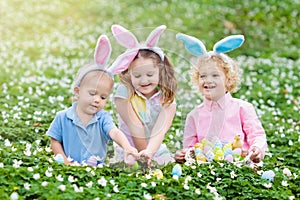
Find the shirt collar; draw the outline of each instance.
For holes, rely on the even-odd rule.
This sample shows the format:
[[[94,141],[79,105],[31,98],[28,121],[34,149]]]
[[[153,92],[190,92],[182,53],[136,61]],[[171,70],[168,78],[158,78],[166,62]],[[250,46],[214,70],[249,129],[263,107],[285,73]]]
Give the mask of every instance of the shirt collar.
[[[152,100],[153,99],[159,95],[161,94],[161,90],[160,90],[157,92],[149,98],[148,100]],[[139,96],[146,100],[147,100],[147,99],[143,94],[136,90],[135,89],[135,93]]]
[[[232,98],[230,93],[228,91],[225,95],[218,100],[216,101],[206,100],[208,99],[204,98],[204,102],[203,102],[206,108],[207,107],[208,107],[209,111],[213,111],[212,110],[213,105],[215,105],[222,110],[226,109],[225,108],[226,103],[228,100],[228,99]]]
[[[72,120],[76,125],[82,125],[82,123],[79,118],[76,112],[76,110],[77,102],[74,102],[71,107],[67,110],[66,114],[68,118]],[[99,112],[95,113],[95,114],[88,124],[91,124],[95,122],[100,118],[101,114],[101,109]]]

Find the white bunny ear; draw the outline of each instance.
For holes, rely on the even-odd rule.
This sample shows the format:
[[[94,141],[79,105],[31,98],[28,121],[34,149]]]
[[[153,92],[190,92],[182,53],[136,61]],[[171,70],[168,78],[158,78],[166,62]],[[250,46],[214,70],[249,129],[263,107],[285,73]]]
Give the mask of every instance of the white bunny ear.
[[[217,53],[225,53],[233,50],[239,47],[243,44],[244,40],[244,36],[242,35],[232,35],[227,37],[226,37],[221,40],[214,45],[213,51]]]
[[[179,33],[176,34],[176,39],[177,39],[183,42],[185,46],[185,47],[192,55],[197,56],[197,57],[207,53],[205,45],[198,39],[194,37],[185,34]]]
[[[145,42],[147,47],[152,48],[156,46],[157,46],[158,41],[161,35],[164,31],[166,28],[166,26],[164,25],[160,25],[162,26],[159,26],[152,31],[149,35],[146,40],[146,42]]]
[[[134,35],[130,31],[119,25],[112,25],[111,29],[114,36],[120,45],[121,45],[127,48],[131,48],[130,49],[138,47],[139,44],[138,41]]]
[[[104,68],[108,61],[110,57],[112,49],[111,50],[111,45],[109,40],[107,36],[105,35],[101,35],[99,38],[95,49],[94,58],[97,65]]]

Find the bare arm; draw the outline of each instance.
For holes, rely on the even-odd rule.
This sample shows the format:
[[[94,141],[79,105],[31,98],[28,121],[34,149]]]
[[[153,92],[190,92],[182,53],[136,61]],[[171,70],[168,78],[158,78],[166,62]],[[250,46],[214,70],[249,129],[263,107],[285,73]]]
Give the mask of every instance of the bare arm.
[[[137,157],[137,153],[138,153],[136,149],[130,145],[130,144],[123,132],[121,131],[117,128],[113,128],[109,133],[110,137],[120,146],[123,148],[126,154],[131,154]]]
[[[132,105],[131,104],[127,99],[117,98],[115,100],[115,104],[118,112],[123,121],[125,122],[129,129],[134,143],[138,151],[140,151],[146,149],[147,145],[144,128],[142,123],[133,109]]]
[[[55,155],[60,154],[62,155],[64,159],[64,163],[67,165],[71,164],[70,163],[68,160],[66,155],[64,151],[61,143],[57,140],[53,138],[52,137],[50,141],[52,150]]]

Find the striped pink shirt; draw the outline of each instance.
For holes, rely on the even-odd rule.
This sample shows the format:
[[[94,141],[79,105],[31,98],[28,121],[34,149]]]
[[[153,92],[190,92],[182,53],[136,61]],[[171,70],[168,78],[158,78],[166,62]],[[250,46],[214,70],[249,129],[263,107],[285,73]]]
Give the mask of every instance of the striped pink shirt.
[[[217,101],[210,101],[205,99],[204,102],[192,110],[187,117],[184,132],[184,138],[183,142],[184,148],[192,147],[195,143],[200,142],[204,138],[211,138],[216,136],[224,143],[230,143],[234,140],[234,136],[238,134],[243,142],[243,149],[248,150],[250,146],[256,146],[262,149],[263,154],[267,149],[266,135],[264,130],[252,104],[251,104],[240,99],[233,98],[230,93],[226,93],[222,98]]]

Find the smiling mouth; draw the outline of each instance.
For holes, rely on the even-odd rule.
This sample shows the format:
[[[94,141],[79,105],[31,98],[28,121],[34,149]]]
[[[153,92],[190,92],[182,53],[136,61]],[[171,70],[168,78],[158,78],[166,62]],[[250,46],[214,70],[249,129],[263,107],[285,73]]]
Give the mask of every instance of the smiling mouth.
[[[147,87],[151,85],[151,83],[150,83],[146,85],[141,85],[142,88]]]
[[[205,85],[204,88],[207,89],[214,89],[216,87],[214,86],[209,86]]]

